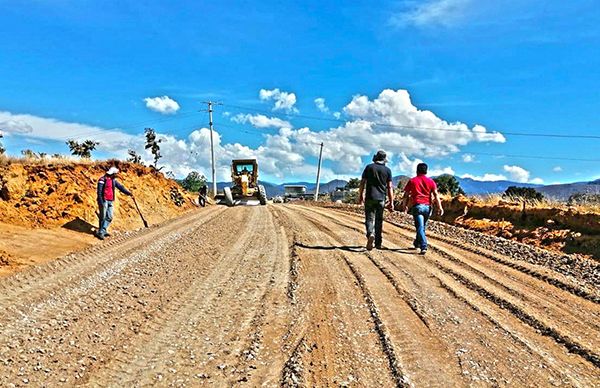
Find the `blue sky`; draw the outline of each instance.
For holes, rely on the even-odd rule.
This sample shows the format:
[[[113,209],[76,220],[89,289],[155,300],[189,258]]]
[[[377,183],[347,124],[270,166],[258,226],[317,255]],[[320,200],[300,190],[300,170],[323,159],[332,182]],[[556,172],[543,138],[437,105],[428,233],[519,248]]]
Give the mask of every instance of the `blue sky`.
[[[368,2],[304,2],[188,1],[172,2],[39,0],[26,2],[0,0],[0,126],[9,155],[26,148],[48,153],[67,152],[64,140],[94,138],[102,143],[96,157],[124,156],[128,148],[143,151],[142,131],[149,125],[164,137],[163,164],[180,176],[194,169],[209,173],[207,117],[201,102],[210,99],[224,103],[216,108],[214,120],[218,138],[219,178],[227,177],[227,165],[232,157],[258,156],[266,181],[314,180],[319,141],[325,142],[325,179],[355,177],[376,149],[385,148],[391,155],[390,166],[395,174],[410,173],[417,161],[426,160],[435,172],[451,172],[461,176],[549,183],[597,179],[600,175],[600,162],[513,158],[498,155],[525,155],[558,158],[598,159],[600,140],[533,137],[504,134],[517,132],[600,135],[600,13],[597,1],[545,2],[523,0],[490,2],[455,0]],[[314,101],[323,98],[320,109]]]

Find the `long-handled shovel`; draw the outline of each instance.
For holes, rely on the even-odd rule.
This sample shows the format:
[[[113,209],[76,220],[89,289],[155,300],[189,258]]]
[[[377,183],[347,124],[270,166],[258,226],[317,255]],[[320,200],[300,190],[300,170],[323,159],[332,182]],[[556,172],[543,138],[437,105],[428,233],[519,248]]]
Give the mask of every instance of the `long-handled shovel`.
[[[134,196],[133,199],[133,200],[139,215],[140,215],[141,218],[145,227],[148,228],[149,228],[149,224],[148,223],[145,219],[141,211],[135,198]]]

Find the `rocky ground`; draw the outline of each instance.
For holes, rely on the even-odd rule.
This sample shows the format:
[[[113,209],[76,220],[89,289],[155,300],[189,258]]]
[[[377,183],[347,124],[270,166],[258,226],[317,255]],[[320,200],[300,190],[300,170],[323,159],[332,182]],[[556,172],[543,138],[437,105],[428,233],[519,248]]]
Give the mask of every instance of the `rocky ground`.
[[[0,279],[0,386],[46,385],[137,386],[148,385],[171,386],[500,386],[597,386],[600,376],[600,320],[598,268],[566,255],[555,256],[506,240],[497,240],[432,224],[430,250],[425,257],[410,249],[413,231],[403,217],[385,224],[384,250],[365,251],[362,216],[345,211],[296,205],[271,205],[264,207],[208,207],[154,227],[121,235],[80,253]]]

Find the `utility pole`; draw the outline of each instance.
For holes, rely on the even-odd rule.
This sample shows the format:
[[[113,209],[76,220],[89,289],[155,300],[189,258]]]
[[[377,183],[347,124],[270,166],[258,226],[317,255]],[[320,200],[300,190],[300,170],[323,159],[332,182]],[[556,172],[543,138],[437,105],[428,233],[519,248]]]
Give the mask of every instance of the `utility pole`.
[[[212,180],[213,184],[213,199],[217,194],[216,170],[215,163],[214,145],[213,134],[213,120],[212,116],[213,108],[212,110],[213,104],[212,100],[207,102],[203,102],[208,105],[209,120],[210,135],[211,155]],[[215,105],[220,105],[220,103],[215,103]]]
[[[314,200],[318,202],[319,189],[320,183],[320,179],[322,160],[323,146],[323,142],[321,142],[320,147],[317,176],[316,186]]]

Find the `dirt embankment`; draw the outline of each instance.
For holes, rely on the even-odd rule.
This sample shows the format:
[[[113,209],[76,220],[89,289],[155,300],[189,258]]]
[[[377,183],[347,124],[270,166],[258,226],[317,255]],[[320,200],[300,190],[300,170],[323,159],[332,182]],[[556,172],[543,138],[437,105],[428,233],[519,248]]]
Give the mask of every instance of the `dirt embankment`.
[[[572,209],[560,209],[509,203],[490,204],[460,196],[444,202],[445,214],[442,221],[452,224],[493,235],[565,253],[578,253],[600,259],[600,215],[593,213],[588,213]]]
[[[115,161],[92,163],[72,163],[64,162],[37,163],[17,162],[0,166],[0,274],[8,271],[7,267],[19,267],[54,258],[96,242],[93,236],[98,223],[96,193],[97,181],[111,165],[115,165],[120,169],[119,180],[126,188],[133,192],[145,217],[150,224],[155,224],[179,215],[193,207],[190,197],[172,180],[148,167]],[[141,228],[143,224],[132,199],[118,192],[115,207],[115,214],[111,232],[122,232]]]

